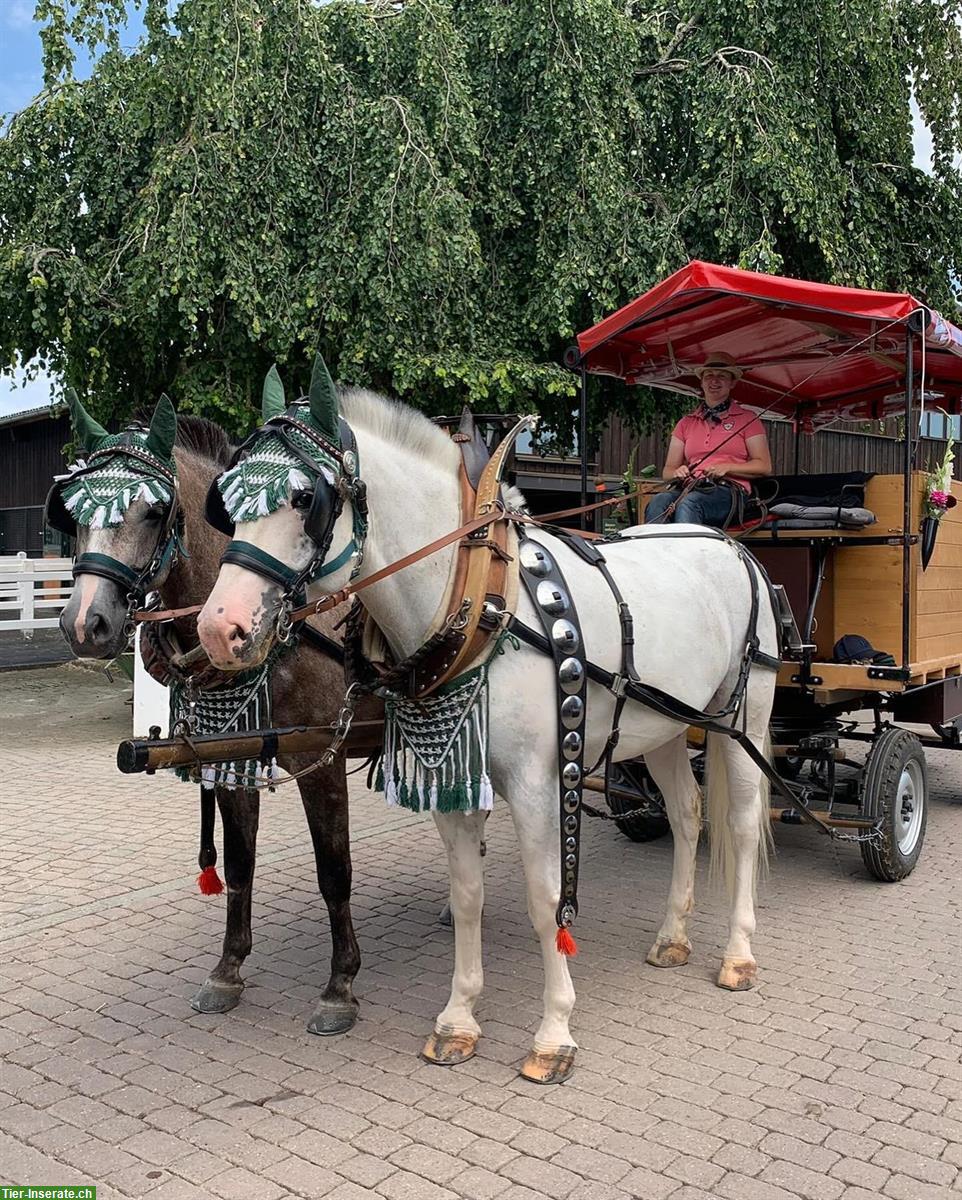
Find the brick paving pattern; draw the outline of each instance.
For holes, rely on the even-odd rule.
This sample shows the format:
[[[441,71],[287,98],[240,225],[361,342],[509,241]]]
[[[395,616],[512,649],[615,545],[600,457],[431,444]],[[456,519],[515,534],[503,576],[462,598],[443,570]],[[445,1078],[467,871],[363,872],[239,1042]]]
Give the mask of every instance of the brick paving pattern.
[[[762,984],[751,994],[731,995],[711,985],[724,938],[723,905],[705,886],[702,854],[692,963],[679,971],[653,970],[642,961],[663,910],[670,869],[670,841],[632,845],[609,825],[587,824],[573,1028],[581,1046],[577,1070],[565,1087],[538,1089],[515,1076],[538,1020],[542,982],[540,957],[525,914],[520,863],[508,814],[502,806],[489,822],[484,925],[486,988],[478,1013],[484,1032],[477,1058],[457,1069],[421,1064],[416,1053],[447,996],[453,935],[436,920],[447,890],[440,846],[431,821],[388,810],[355,779],[352,784],[356,923],[364,958],[357,985],[362,1020],[341,1039],[314,1038],[304,1029],[326,976],[330,942],[301,809],[291,788],[263,799],[248,986],[237,1010],[219,1017],[194,1014],[186,1002],[217,959],[223,932],[223,898],[202,898],[194,887],[198,816],[194,790],[166,778],[122,778],[112,762],[128,720],[120,686],[70,668],[0,677],[0,716],[5,726],[0,954],[0,1183],[97,1183],[100,1197],[376,1200],[664,1200],[871,1200],[957,1200],[962,1194],[962,755],[929,753],[932,793],[926,846],[918,871],[900,886],[872,882],[852,847],[831,848],[806,829],[779,826],[773,873],[761,891],[756,942]]]

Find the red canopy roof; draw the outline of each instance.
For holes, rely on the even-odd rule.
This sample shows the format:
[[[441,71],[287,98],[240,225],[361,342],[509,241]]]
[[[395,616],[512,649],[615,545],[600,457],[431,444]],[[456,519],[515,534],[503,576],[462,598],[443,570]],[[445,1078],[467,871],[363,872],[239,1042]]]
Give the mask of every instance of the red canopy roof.
[[[962,332],[911,296],[813,283],[694,261],[631,303],[576,337],[586,370],[640,384],[700,395],[695,368],[714,350],[731,354],[744,371],[733,392],[741,404],[818,424],[837,418],[876,419],[903,409],[907,322],[917,312],[924,332],[925,405],[962,412]],[[913,339],[916,381],[923,366],[918,339]]]

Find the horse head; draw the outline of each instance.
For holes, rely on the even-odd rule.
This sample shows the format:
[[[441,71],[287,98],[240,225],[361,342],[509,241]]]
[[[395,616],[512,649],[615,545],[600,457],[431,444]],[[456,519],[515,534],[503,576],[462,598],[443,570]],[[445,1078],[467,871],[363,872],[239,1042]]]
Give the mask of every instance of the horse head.
[[[113,436],[88,415],[73,390],[67,394],[73,427],[84,458],[54,483],[47,499],[45,518],[50,525],[76,538],[75,587],[60,617],[60,627],[75,655],[108,659],[123,651],[129,638],[131,612],[165,580],[180,549],[181,518],[173,446],[177,428],[176,415],[169,398],[162,396],[147,428],[135,424]]]
[[[198,634],[211,662],[223,670],[245,670],[262,662],[278,636],[284,637],[286,613],[320,580],[331,591],[347,582],[359,570],[366,530],[366,507],[352,432],[340,418],[338,394],[320,354],[315,359],[309,394],[287,406],[277,368],[272,368],[264,383],[261,426],[242,448],[239,461],[216,480],[208,495],[207,520],[233,538],[223,556],[219,578],[198,619]]]

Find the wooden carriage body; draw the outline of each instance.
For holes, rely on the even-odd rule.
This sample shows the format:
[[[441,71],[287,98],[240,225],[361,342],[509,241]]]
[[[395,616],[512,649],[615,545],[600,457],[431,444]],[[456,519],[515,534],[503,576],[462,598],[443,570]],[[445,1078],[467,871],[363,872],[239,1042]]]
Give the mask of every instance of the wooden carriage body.
[[[900,691],[938,681],[962,677],[962,482],[952,484],[957,503],[939,521],[934,550],[926,567],[922,563],[920,539],[909,546],[907,587],[903,593],[903,476],[875,475],[866,484],[865,505],[876,517],[875,523],[856,530],[827,529],[757,530],[743,539],[763,564],[774,582],[783,584],[801,629],[813,596],[815,600],[811,637],[816,647],[810,663],[811,686],[819,700],[840,699],[839,693]],[[903,609],[908,606],[907,661],[898,673],[880,674],[869,666],[833,662],[833,648],[845,635],[860,634],[877,650],[891,654],[898,664],[902,660]],[[926,475],[915,471],[911,477],[911,536],[916,538],[921,527]],[[798,686],[799,663],[785,662],[778,678],[781,687]]]

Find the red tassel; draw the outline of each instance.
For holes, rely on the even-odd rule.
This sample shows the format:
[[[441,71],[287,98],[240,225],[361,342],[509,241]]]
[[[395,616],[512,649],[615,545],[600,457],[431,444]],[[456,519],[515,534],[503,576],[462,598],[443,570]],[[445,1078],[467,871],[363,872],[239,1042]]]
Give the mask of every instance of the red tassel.
[[[567,957],[572,957],[576,956],[578,952],[578,948],[574,938],[567,928],[561,927],[557,930],[556,941],[556,946],[559,953]]]
[[[220,895],[224,890],[224,885],[219,877],[215,866],[211,865],[203,869],[197,878],[199,889],[203,895]]]

